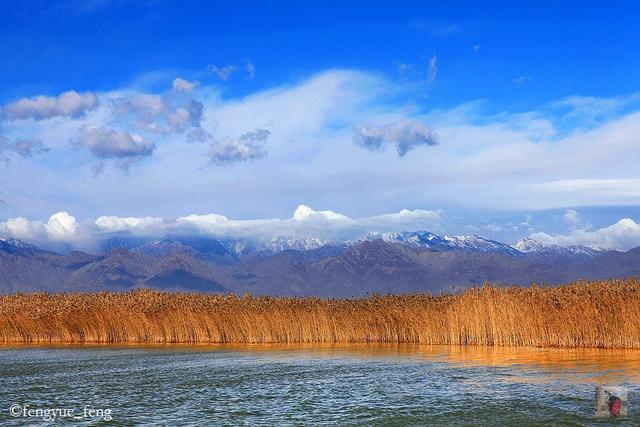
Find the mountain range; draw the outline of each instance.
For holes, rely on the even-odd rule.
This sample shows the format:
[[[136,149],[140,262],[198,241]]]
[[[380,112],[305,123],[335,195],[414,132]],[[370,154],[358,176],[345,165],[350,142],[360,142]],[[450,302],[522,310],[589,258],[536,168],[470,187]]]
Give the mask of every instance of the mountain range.
[[[218,239],[194,236],[167,236],[159,240],[133,237],[119,237],[104,242],[99,253],[93,254],[76,251],[60,254],[14,239],[0,239],[0,293],[24,292],[121,291],[142,287],[181,291],[250,293],[257,295],[310,295],[330,297],[347,297],[375,293],[425,292],[434,293],[455,291],[486,282],[527,286],[532,283],[556,284],[581,279],[597,279],[640,276],[640,247],[626,252],[579,246],[565,247],[545,244],[531,239],[524,239],[511,245],[478,236],[441,236],[425,231],[392,233],[372,233],[356,241],[339,242],[281,237],[269,239]]]

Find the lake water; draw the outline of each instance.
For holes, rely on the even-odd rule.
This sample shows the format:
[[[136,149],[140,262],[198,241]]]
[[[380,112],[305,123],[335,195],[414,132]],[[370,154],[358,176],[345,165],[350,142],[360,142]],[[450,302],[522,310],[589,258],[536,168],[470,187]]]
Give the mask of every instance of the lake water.
[[[610,425],[611,420],[600,421],[594,417],[595,384],[623,385],[628,391],[629,416],[624,420],[615,420],[614,425],[640,425],[640,351],[495,348],[401,345],[254,345],[250,346],[220,345],[201,347],[170,346],[158,347],[61,346],[55,347],[0,347],[0,425],[44,424],[45,409],[57,409],[56,421],[72,421],[78,425],[99,424],[106,418],[116,425],[144,424],[149,425],[391,425]]]

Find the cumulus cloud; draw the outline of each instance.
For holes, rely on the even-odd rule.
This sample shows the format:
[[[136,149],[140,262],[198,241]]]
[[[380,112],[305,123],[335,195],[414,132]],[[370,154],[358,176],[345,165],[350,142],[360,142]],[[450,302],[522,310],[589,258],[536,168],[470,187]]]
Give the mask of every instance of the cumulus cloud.
[[[534,233],[529,237],[544,243],[566,246],[582,245],[597,248],[624,250],[628,250],[640,246],[640,224],[629,218],[625,218],[609,226],[591,231],[583,229],[574,230],[568,234],[558,234]]]
[[[257,129],[251,132],[248,132],[238,137],[232,138],[224,138],[216,141],[211,146],[208,154],[210,158],[210,164],[219,164],[221,165],[261,158],[267,154],[264,146],[271,133],[268,129]]]
[[[405,156],[409,151],[418,146],[424,145],[429,146],[436,145],[438,141],[437,134],[423,123],[411,120],[405,120],[381,126],[363,125],[354,128],[353,137],[353,142],[357,145],[373,151],[381,149],[386,145],[395,145],[399,156]]]
[[[309,207],[305,205],[300,205],[295,211],[293,215],[293,220],[299,221],[325,220],[330,221],[351,221],[348,217],[330,210],[316,211]]]
[[[158,238],[168,234],[179,235],[199,235],[222,238],[257,239],[275,237],[304,237],[321,239],[327,241],[359,238],[371,232],[402,231],[407,230],[430,229],[439,223],[441,216],[437,211],[404,209],[399,212],[360,218],[354,218],[329,210],[315,210],[305,205],[299,205],[290,218],[234,219],[216,213],[181,216],[173,221],[156,217],[132,217],[102,216],[93,221],[89,220],[79,223],[68,212],[59,212],[51,216],[47,223],[19,218],[13,218],[4,223],[0,222],[0,234],[27,240],[41,244],[49,242],[65,242],[73,246],[82,247],[89,244],[96,248],[98,243],[113,236],[124,236],[128,235]]]
[[[4,223],[0,222],[0,232],[6,236],[24,240],[37,241],[43,237],[43,231],[44,231],[42,222],[36,221],[30,221],[23,217],[17,217],[15,218],[10,218]]]
[[[42,120],[58,117],[65,117],[76,118],[97,107],[98,103],[98,96],[91,92],[79,93],[75,91],[69,91],[63,93],[56,97],[43,96],[39,96],[32,98],[23,98],[14,102],[4,106],[0,111],[1,117],[7,120],[23,120],[27,119]]]
[[[48,236],[53,240],[68,240],[72,238],[76,232],[77,226],[76,219],[68,213],[63,211],[64,212],[59,212],[51,216],[48,221],[44,226]]]
[[[81,136],[76,144],[86,147],[95,156],[102,159],[109,159],[113,158],[122,159],[129,159],[150,156],[153,152],[156,146],[151,142],[146,140],[140,136],[135,134],[130,134],[124,131],[88,125],[81,128]]]
[[[64,241],[82,244],[82,237],[77,233],[79,226],[75,218],[66,212],[62,211],[51,215],[47,222],[29,220],[23,217],[10,218],[5,222],[0,222],[0,234],[5,236],[40,244],[44,243],[46,245],[47,241],[56,242]]]

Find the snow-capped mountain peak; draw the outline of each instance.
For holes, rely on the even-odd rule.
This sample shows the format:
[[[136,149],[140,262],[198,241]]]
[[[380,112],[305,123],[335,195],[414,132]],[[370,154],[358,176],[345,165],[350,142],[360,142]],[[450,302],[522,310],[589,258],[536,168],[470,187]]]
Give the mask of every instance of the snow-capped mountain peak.
[[[594,256],[607,251],[606,249],[593,246],[581,246],[579,245],[563,246],[547,243],[526,237],[513,244],[512,247],[523,253],[543,253],[561,255],[583,255]]]
[[[257,242],[257,248],[261,251],[280,252],[286,250],[299,250],[304,251],[319,248],[330,243],[329,241],[316,238],[300,238],[281,236],[262,240]]]
[[[513,255],[518,255],[520,252],[509,245],[476,235],[466,236],[450,236],[448,235],[440,236],[431,232],[421,231],[415,232],[400,232],[378,233],[369,233],[364,240],[373,240],[380,239],[387,242],[403,244],[410,244],[425,248],[442,251],[459,249],[480,252],[495,252]]]
[[[17,248],[26,249],[34,249],[37,248],[33,245],[24,241],[18,239],[10,238],[4,238],[0,237],[0,242],[4,243],[5,245],[9,245]]]

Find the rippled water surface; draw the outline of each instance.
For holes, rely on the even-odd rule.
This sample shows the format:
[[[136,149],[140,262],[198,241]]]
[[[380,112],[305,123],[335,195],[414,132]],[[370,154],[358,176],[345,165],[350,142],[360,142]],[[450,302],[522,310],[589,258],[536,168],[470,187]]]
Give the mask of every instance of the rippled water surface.
[[[625,385],[629,391],[629,418],[614,421],[614,425],[640,425],[640,351],[532,349],[506,349],[395,345],[288,346],[222,346],[108,347],[104,346],[0,347],[0,424],[16,425],[44,423],[42,409],[74,409],[57,416],[57,420],[85,424],[99,424],[109,413],[115,425],[239,425],[515,425],[607,425],[612,422],[594,419],[594,385],[599,384]],[[25,408],[42,410],[25,417]]]

